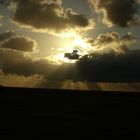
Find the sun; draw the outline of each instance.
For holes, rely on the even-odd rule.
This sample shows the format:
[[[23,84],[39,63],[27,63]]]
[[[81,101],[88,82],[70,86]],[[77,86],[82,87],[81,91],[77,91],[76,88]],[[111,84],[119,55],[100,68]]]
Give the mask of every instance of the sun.
[[[78,50],[78,54],[81,56],[88,54],[91,48],[91,44],[87,42],[89,41],[86,40],[86,38],[84,38],[80,35],[75,35],[72,40],[70,44],[70,42],[65,46],[61,48],[56,49],[59,51],[54,55],[52,55],[48,57],[49,61],[52,63],[59,64],[70,63],[74,63],[78,60],[71,60],[65,57],[64,54],[67,53],[72,53],[74,49],[75,50]]]
[[[73,42],[73,46],[81,48],[82,46],[82,48],[86,48],[84,40],[80,39],[75,39]]]
[[[92,45],[88,43],[86,39],[82,38],[81,36],[77,36],[73,41],[73,43],[72,41],[73,46],[80,46],[78,47],[84,50],[88,50],[91,46]]]

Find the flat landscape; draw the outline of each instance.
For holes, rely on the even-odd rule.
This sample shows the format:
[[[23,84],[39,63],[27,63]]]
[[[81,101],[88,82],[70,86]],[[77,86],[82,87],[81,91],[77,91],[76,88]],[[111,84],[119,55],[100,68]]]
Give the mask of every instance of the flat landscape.
[[[60,136],[66,136],[65,139],[69,136],[75,137],[74,135],[87,137],[92,135],[92,138],[101,139],[109,138],[114,139],[131,139],[136,140],[140,138],[139,130],[140,128],[140,117],[139,113],[140,101],[140,93],[112,92],[90,91],[66,90],[39,89],[23,88],[7,88],[1,87],[0,90],[1,117],[1,124],[0,129],[1,135],[7,137],[7,133],[10,134],[18,139],[24,139],[36,137],[41,139],[46,138],[49,136],[57,138]]]

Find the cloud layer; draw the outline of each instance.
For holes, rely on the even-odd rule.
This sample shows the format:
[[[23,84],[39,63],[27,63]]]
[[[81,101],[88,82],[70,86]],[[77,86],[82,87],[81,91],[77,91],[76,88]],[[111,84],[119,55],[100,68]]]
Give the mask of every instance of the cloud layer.
[[[140,50],[131,50],[129,46],[135,39],[132,34],[128,34],[121,37],[117,32],[111,32],[113,33],[101,34],[95,39],[89,40],[92,45],[91,46],[95,49],[94,47],[99,48],[97,49],[101,51],[91,51],[89,54],[79,57],[77,50],[75,50],[65,57],[72,59],[77,59],[77,62],[75,64],[71,64],[55,65],[50,63],[47,59],[43,58],[37,58],[33,57],[32,53],[26,53],[26,51],[33,51],[32,47],[29,47],[27,50],[28,43],[33,46],[33,41],[23,38],[22,39],[27,42],[22,44],[17,37],[10,37],[5,40],[10,40],[9,47],[0,47],[0,65],[2,70],[4,74],[13,74],[21,76],[29,77],[34,75],[38,75],[43,76],[45,80],[52,81],[58,81],[61,83],[67,80],[89,82],[140,82],[139,78],[140,76]],[[3,40],[2,46],[7,46],[7,41]],[[23,49],[18,49],[20,43]],[[110,49],[109,51],[105,51],[106,49]],[[12,42],[14,38],[14,44]]]
[[[108,54],[104,54],[94,53],[88,56],[85,56],[81,58],[78,62],[78,69],[80,69],[81,76],[84,80],[91,81],[96,81],[108,82],[106,81],[115,82],[131,82],[133,81],[138,82],[139,80],[140,72],[139,74],[140,66],[139,67],[140,60],[139,62],[140,56],[140,51],[136,51],[127,51],[127,53],[121,54],[116,54],[115,52],[111,52]]]
[[[38,59],[34,60],[33,58],[25,56],[21,53],[14,52],[11,50],[6,51],[5,49],[5,52],[0,51],[0,63],[2,67],[4,73],[11,73],[19,75],[30,76],[37,74],[39,75],[43,75],[47,80],[52,81],[59,81],[61,82],[67,80],[77,81],[102,82],[140,82],[139,78],[140,76],[140,65],[139,67],[140,61],[140,51],[128,51],[127,53],[121,54],[116,54],[115,52],[111,52],[107,54],[93,53],[89,55],[86,55],[79,59],[77,63],[73,64],[65,64],[57,66],[55,65],[50,64],[46,59]]]
[[[43,77],[39,75],[25,76],[20,76],[16,74],[6,74],[2,73],[1,75],[0,73],[0,85],[8,87],[16,87],[14,86],[19,87],[39,87],[38,85],[43,82],[44,82]]]

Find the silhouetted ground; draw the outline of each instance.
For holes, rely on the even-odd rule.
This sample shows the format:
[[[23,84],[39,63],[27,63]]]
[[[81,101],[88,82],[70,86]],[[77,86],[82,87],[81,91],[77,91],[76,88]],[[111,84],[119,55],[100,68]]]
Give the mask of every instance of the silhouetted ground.
[[[39,140],[46,139],[50,137],[57,139],[61,137],[65,137],[65,140],[70,139],[80,139],[81,136],[86,139],[102,140],[107,139],[118,140],[122,139],[125,140],[129,139],[134,140],[140,140],[140,93],[110,92],[85,91],[63,90],[39,89],[10,88],[0,87],[0,101],[1,105],[0,114],[1,118],[0,131],[0,137],[4,137],[2,139],[13,139],[13,138],[18,140],[25,139],[24,140],[37,138]]]

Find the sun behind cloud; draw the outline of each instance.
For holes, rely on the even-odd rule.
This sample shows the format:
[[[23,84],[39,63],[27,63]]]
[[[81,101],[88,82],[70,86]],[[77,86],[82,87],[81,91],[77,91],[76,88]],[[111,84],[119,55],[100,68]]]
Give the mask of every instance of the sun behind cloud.
[[[56,64],[71,63],[75,63],[80,56],[83,56],[89,53],[89,51],[93,48],[91,44],[82,36],[78,34],[74,34],[76,35],[72,34],[75,35],[71,38],[73,38],[70,44],[68,41],[68,44],[66,43],[65,42],[66,46],[57,49],[58,51],[55,55],[51,55],[46,58],[52,63]],[[74,50],[76,51],[78,52],[76,52],[79,57],[73,57],[69,58],[65,57],[65,54],[68,53],[73,55],[74,54]],[[69,32],[67,36],[66,34],[67,38],[69,36]]]

